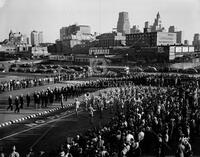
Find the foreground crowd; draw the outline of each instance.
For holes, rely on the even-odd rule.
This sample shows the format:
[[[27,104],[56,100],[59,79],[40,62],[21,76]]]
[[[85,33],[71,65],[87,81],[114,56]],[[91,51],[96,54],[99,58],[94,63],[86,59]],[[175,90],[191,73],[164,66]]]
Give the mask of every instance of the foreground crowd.
[[[138,157],[145,154],[151,154],[159,157],[163,157],[167,154],[172,153],[178,157],[191,157],[193,152],[190,142],[200,132],[200,114],[197,106],[193,102],[195,101],[190,101],[191,97],[185,93],[181,93],[178,89],[172,88],[160,88],[148,86],[147,87],[135,86],[125,86],[127,87],[118,88],[104,93],[96,98],[92,98],[89,102],[89,106],[95,106],[95,102],[98,102],[96,108],[100,112],[102,103],[105,110],[107,108],[112,111],[113,107],[115,108],[115,115],[107,125],[100,129],[90,129],[83,135],[77,135],[70,143],[68,141],[61,146],[58,156],[89,157],[104,157],[108,156],[115,157]],[[189,86],[190,93],[192,92],[193,88]],[[188,114],[188,110],[192,110],[190,114]]]
[[[90,95],[86,94],[84,105],[90,116],[92,124],[92,120],[94,109],[100,113],[101,117],[103,116],[103,111],[107,109],[115,115],[107,124],[101,128],[92,128],[83,134],[79,134],[71,140],[67,140],[59,149],[56,154],[51,152],[38,154],[35,154],[31,148],[26,157],[35,156],[49,156],[72,157],[138,157],[145,154],[149,154],[160,157],[164,157],[168,154],[172,154],[178,157],[191,157],[193,153],[192,150],[191,141],[195,140],[195,137],[199,135],[200,129],[200,113],[198,103],[198,80],[195,78],[167,76],[140,75],[124,78],[104,79],[96,81],[87,85],[91,88],[115,87],[114,89],[101,93],[97,96]],[[9,156],[18,156],[14,146],[13,151]]]

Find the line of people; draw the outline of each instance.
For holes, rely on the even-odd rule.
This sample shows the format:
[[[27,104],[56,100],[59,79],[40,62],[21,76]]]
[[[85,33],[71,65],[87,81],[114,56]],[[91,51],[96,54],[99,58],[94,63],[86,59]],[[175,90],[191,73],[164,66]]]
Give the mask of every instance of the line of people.
[[[13,108],[15,113],[19,113],[21,108],[22,110],[24,107],[24,97],[22,93],[20,96],[16,96],[13,101],[12,95],[9,95],[8,100],[8,105],[7,110],[11,109],[9,110],[13,111]],[[27,107],[29,107],[31,99],[30,94],[27,94],[26,97]],[[15,105],[15,110],[14,108]]]
[[[36,87],[36,86],[40,86],[44,85],[57,83],[61,81],[75,80],[76,79],[84,78],[87,76],[82,74],[84,73],[77,72],[79,73],[73,74],[65,74],[50,76],[46,77],[34,78],[28,78],[20,80],[12,80],[0,82],[0,93],[3,92],[11,91],[16,90],[27,88]]]
[[[108,124],[99,129],[94,128],[87,131],[83,136],[77,135],[71,142],[67,141],[61,147],[58,152],[57,156],[62,157],[68,156],[77,157],[97,157],[101,156],[106,157],[138,157],[142,155],[153,155],[159,157],[163,157],[170,154],[174,154],[178,157],[192,157],[192,147],[190,143],[191,140],[195,140],[194,135],[200,131],[200,119],[193,119],[193,115],[186,116],[185,107],[191,108],[192,104],[187,100],[190,98],[181,94],[176,94],[173,92],[178,92],[179,89],[154,87],[148,86],[144,87],[140,86],[127,86],[108,91],[97,97],[92,98],[89,100],[96,100],[89,102],[89,106],[93,106],[97,111],[101,112],[99,106],[103,105],[103,109],[109,108],[114,109],[115,115]],[[195,131],[193,127],[194,120],[196,124]],[[94,102],[98,102],[96,108]],[[198,110],[198,114],[200,117],[200,113]]]
[[[116,114],[109,123],[102,128],[98,129],[89,130],[82,136],[78,135],[71,143],[65,142],[57,155],[60,156],[65,156],[70,154],[74,157],[83,156],[91,157],[102,156],[117,156],[124,157],[141,156],[141,154],[153,154],[159,157],[164,157],[168,152],[173,153],[178,157],[188,157],[192,156],[192,148],[190,142],[198,136],[200,131],[200,124],[199,99],[197,95],[198,91],[198,81],[194,78],[188,79],[185,81],[179,76],[173,76],[167,75],[162,77],[153,75],[138,75],[122,78],[102,79],[95,81],[87,82],[82,84],[83,89],[88,88],[98,89],[106,87],[118,87],[117,89],[113,89],[96,97],[86,94],[86,108],[90,113],[94,114],[94,111],[90,112],[90,108],[97,109],[102,117],[103,115],[103,110],[107,108]],[[157,78],[164,81],[171,79],[171,83],[156,83],[152,80],[158,79]],[[179,83],[177,83],[176,79],[180,79]],[[150,77],[152,81],[148,81]]]

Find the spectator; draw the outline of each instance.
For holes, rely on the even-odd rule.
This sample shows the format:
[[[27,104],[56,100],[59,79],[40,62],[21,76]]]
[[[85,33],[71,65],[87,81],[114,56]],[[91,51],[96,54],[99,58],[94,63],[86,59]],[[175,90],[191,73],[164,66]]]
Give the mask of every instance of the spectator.
[[[77,97],[75,100],[75,109],[76,117],[78,117],[78,112],[80,105],[80,101],[78,101]]]
[[[19,153],[15,151],[17,150],[16,149],[15,144],[12,148],[12,152],[10,153],[9,157],[20,157]]]
[[[30,105],[31,97],[30,99],[30,94],[28,92],[26,96],[27,107],[31,106]]]
[[[15,107],[16,107],[14,112],[20,113],[18,112],[20,112],[19,103],[19,97],[17,95],[15,98]]]
[[[9,105],[7,109],[7,110],[11,109],[12,112],[13,109],[12,96],[11,94],[8,99],[8,103]]]
[[[0,146],[0,157],[5,157],[5,153],[4,152],[3,147]]]
[[[20,108],[23,109],[24,104],[24,100],[23,95],[22,93],[19,98],[20,104]]]
[[[30,148],[28,154],[27,152],[26,157],[36,157],[34,152],[33,152],[32,148]]]
[[[61,108],[63,108],[64,101],[64,97],[62,93],[61,95]]]

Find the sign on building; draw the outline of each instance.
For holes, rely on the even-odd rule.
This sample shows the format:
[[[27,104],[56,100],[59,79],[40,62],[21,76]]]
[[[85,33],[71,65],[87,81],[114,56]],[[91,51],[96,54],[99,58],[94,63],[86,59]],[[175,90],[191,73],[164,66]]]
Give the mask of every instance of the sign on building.
[[[102,48],[98,47],[96,48],[90,48],[89,51],[89,55],[106,55],[110,54],[110,50],[106,48]]]
[[[172,45],[176,44],[176,33],[172,33],[162,32],[158,32],[157,35],[157,43],[158,47],[160,45]]]

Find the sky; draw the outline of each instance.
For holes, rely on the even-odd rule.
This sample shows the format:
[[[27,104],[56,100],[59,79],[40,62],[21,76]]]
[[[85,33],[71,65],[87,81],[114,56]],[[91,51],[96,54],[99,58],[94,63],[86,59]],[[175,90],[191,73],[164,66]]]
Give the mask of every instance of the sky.
[[[193,38],[194,33],[200,33],[200,0],[0,0],[0,41],[8,38],[9,31],[20,32],[29,36],[32,30],[43,31],[44,39],[45,42],[55,42],[56,39],[59,39],[59,29],[64,26],[68,26],[75,23],[79,24],[90,25],[93,32],[103,33],[112,31],[112,28],[116,28],[119,12],[124,11],[129,12],[129,19],[131,26],[138,25],[141,30],[143,30],[144,22],[149,21],[152,25],[158,11],[160,12],[163,26],[168,30],[168,26],[174,25],[179,30],[183,31],[184,39],[190,40],[190,45]]]

